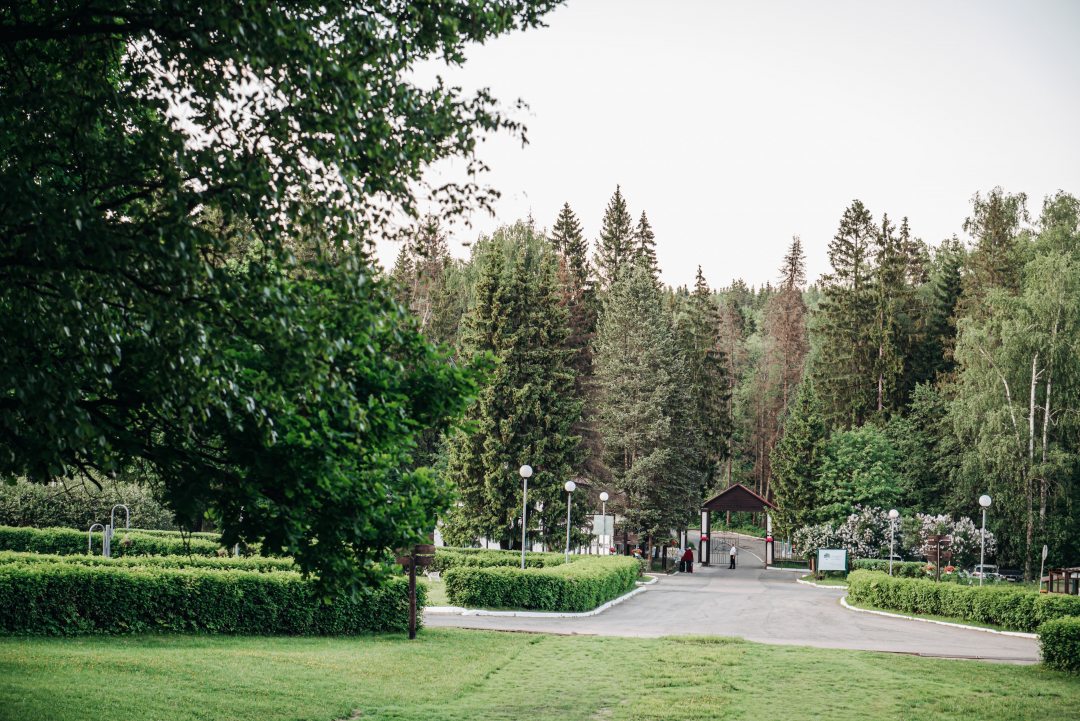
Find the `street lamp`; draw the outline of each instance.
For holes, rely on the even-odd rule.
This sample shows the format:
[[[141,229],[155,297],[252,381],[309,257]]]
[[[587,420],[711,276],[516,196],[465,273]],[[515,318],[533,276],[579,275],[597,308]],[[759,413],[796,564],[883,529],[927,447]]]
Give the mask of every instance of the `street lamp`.
[[[606,503],[609,498],[609,494],[606,492],[601,492],[599,497],[602,502],[602,521],[604,530],[606,531]],[[610,546],[610,541],[605,541],[606,544],[605,549],[605,553],[600,555],[606,555],[609,553],[608,549]],[[605,539],[609,538],[605,532],[604,537]]]
[[[532,476],[533,470],[530,465],[522,465],[518,471],[523,480],[523,496],[522,517],[521,570],[525,569],[526,546],[527,492],[528,478]]]
[[[887,513],[890,520],[890,546],[889,569],[889,574],[891,577],[893,572],[894,540],[894,536],[895,520],[899,517],[899,513],[896,509],[892,509]]]
[[[982,524],[981,539],[979,585],[983,586],[983,578],[985,575],[985,537],[986,517],[987,509],[991,506],[992,500],[989,495],[983,494],[978,499],[979,504],[982,508]]]
[[[571,494],[576,489],[576,485],[574,481],[570,480],[565,483],[564,487],[567,493],[567,525],[566,538],[565,561],[569,562],[570,540],[571,510]]]

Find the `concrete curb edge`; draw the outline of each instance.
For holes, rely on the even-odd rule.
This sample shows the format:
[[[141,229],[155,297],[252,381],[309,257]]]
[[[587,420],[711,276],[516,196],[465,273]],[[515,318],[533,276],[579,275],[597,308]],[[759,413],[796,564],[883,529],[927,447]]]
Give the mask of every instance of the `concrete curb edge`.
[[[803,585],[811,586],[816,588],[838,590],[848,590],[848,585],[838,586],[834,586],[819,584],[799,578],[797,578],[796,582]]]
[[[499,611],[480,609],[470,609],[452,606],[436,606],[425,608],[424,613],[431,613],[435,615],[488,616],[499,617],[550,618],[578,618],[594,616],[637,595],[646,591],[648,587],[640,586],[588,612],[564,612],[520,611]]]
[[[840,599],[841,605],[846,609],[857,612],[934,624],[1001,635],[1032,639],[1038,639],[1038,634],[1023,632],[1004,631],[975,626],[905,615],[870,609],[861,608],[848,604],[846,595]]]

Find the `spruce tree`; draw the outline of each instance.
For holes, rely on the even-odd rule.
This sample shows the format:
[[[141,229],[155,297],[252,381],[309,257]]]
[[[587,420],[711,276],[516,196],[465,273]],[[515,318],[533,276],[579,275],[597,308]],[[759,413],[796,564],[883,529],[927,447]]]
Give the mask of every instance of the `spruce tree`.
[[[645,212],[643,210],[634,233],[634,257],[636,261],[645,265],[649,270],[654,280],[658,280],[659,274],[658,262],[655,250],[655,235]]]
[[[630,528],[648,536],[685,526],[700,502],[700,479],[693,477],[680,455],[682,424],[674,412],[684,404],[681,386],[686,375],[675,343],[671,319],[647,266],[633,262],[611,287],[604,300],[596,338],[596,370],[599,395],[599,419],[607,463],[624,504],[622,511]]]
[[[473,258],[480,268],[475,291],[475,305],[467,319],[463,346],[471,358],[493,357],[496,363],[478,400],[467,416],[474,432],[451,437],[447,477],[456,486],[462,503],[447,519],[447,535],[458,541],[487,537],[508,548],[520,545],[521,481],[515,469],[526,462],[535,469],[529,484],[529,529],[533,537],[542,526],[544,539],[554,543],[565,531],[565,498],[562,487],[580,464],[580,439],[572,430],[580,418],[581,402],[575,397],[575,377],[567,344],[568,328],[556,278],[556,259],[547,242],[522,221],[477,244]],[[585,505],[578,503],[573,522],[576,528],[584,519]]]
[[[781,290],[788,291],[800,288],[804,285],[806,280],[805,265],[805,255],[799,235],[794,235],[781,267]]]
[[[565,202],[552,229],[550,239],[556,252],[563,255],[568,255],[581,246],[586,246],[584,239],[581,225],[576,215],[571,208],[568,202]]]
[[[1021,228],[1029,220],[1024,193],[1008,194],[1000,187],[995,187],[985,197],[977,192],[972,199],[972,215],[965,220],[963,228],[976,242],[969,256],[961,305],[963,313],[981,318],[986,295],[992,288],[1001,288],[1015,296],[1021,287],[1023,265],[1027,260],[1026,237]]]
[[[897,404],[898,386],[903,370],[909,330],[906,312],[908,308],[907,261],[904,251],[904,243],[908,240],[895,236],[895,227],[890,223],[888,215],[884,213],[880,227],[874,239],[876,265],[873,278],[874,318],[873,337],[875,344],[873,365],[876,395],[875,410],[880,414],[894,409]]]
[[[822,277],[823,297],[815,318],[820,347],[815,355],[812,372],[825,415],[831,424],[860,425],[875,409],[877,378],[875,372],[875,357],[878,351],[875,330],[872,252],[872,244],[877,232],[871,214],[860,201],[856,200],[844,212],[836,234],[829,245],[829,257],[833,272]]]
[[[728,454],[732,427],[730,408],[730,383],[727,360],[721,346],[720,329],[720,313],[699,265],[696,273],[694,290],[690,296],[688,306],[689,342],[683,345],[688,373],[688,385],[696,446],[694,462],[706,485],[714,486],[719,473],[719,464]]]
[[[816,480],[820,471],[823,450],[829,434],[812,379],[806,378],[800,386],[794,403],[784,423],[783,435],[771,453],[772,483],[773,496],[778,508],[775,516],[780,533],[789,533],[803,526],[814,522],[814,515],[818,502],[816,491]]]
[[[605,210],[599,241],[594,260],[600,288],[605,291],[614,283],[623,267],[629,264],[635,254],[634,243],[634,229],[632,219],[621,191],[618,185]]]

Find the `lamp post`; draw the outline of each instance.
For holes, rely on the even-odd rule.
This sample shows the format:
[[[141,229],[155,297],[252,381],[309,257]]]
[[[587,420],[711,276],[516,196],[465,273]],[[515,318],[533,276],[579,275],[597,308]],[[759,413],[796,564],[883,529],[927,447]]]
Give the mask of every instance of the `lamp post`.
[[[567,562],[569,561],[570,541],[571,512],[571,494],[576,488],[575,482],[571,480],[564,483],[564,488],[567,493],[567,524],[566,537],[565,560]]]
[[[896,509],[892,509],[887,513],[890,520],[890,546],[889,569],[889,575],[892,576],[893,570],[894,542],[894,535],[895,521],[899,515],[898,511]]]
[[[599,497],[602,502],[602,523],[605,531],[604,538],[607,539],[610,537],[606,534],[606,503],[609,498],[609,495],[606,491],[601,493]],[[608,555],[609,552],[610,542],[605,540],[605,551],[602,555]]]
[[[523,480],[523,494],[522,517],[521,570],[525,569],[526,548],[527,494],[527,488],[528,480],[531,476],[533,471],[530,465],[522,465],[518,471]]]
[[[989,495],[983,494],[978,499],[979,504],[982,508],[982,527],[980,540],[981,544],[980,553],[980,564],[979,585],[983,586],[983,578],[985,575],[985,537],[986,517],[987,509],[991,506],[992,500]]]

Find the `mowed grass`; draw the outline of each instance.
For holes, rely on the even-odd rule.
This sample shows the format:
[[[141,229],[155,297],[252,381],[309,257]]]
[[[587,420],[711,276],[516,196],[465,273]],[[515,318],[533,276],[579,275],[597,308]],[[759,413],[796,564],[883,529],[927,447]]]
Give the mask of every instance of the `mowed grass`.
[[[0,638],[0,719],[15,721],[95,721],[106,717],[133,721],[238,720],[249,721],[366,719],[562,721],[585,720],[842,719],[1063,719],[1080,701],[1080,679],[1039,667],[939,660],[887,654],[765,645],[718,638],[645,639],[578,637],[431,629],[412,642],[399,635],[356,638],[273,638],[172,636],[59,639]]]

